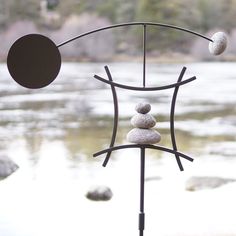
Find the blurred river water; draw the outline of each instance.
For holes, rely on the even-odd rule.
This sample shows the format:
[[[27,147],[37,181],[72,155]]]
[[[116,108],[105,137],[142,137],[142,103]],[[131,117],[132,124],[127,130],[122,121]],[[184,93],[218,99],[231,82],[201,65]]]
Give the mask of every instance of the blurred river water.
[[[112,93],[109,86],[94,79],[93,74],[106,78],[104,63],[63,63],[59,76],[50,86],[37,90],[28,90],[17,85],[10,77],[5,63],[0,65],[0,152],[7,155],[20,166],[19,170],[8,178],[0,182],[0,235],[11,236],[87,235],[100,234],[105,236],[126,234],[131,235],[137,234],[137,226],[139,179],[139,153],[133,149],[114,152],[107,167],[101,167],[104,157],[92,158],[93,153],[108,147],[112,133],[113,115]],[[236,210],[227,211],[227,207],[222,207],[222,212],[217,215],[214,212],[218,200],[225,201],[230,190],[211,190],[192,193],[185,191],[184,183],[192,175],[236,178],[236,144],[236,80],[235,63],[186,63],[187,70],[183,80],[196,75],[197,80],[180,87],[176,105],[175,124],[178,149],[194,158],[193,164],[183,160],[185,172],[179,172],[174,156],[156,151],[148,151],[146,176],[150,179],[161,178],[157,181],[147,181],[147,210],[150,214],[147,218],[147,236],[162,235],[236,235],[236,228],[232,215]],[[127,143],[126,134],[131,128],[130,119],[135,113],[134,107],[139,102],[149,102],[152,106],[151,114],[157,118],[156,128],[162,135],[161,145],[171,148],[169,126],[170,103],[174,89],[152,92],[140,92],[117,89],[120,117],[116,145]],[[183,66],[182,64],[161,64],[149,63],[147,67],[147,86],[159,86],[175,83]],[[142,63],[108,63],[114,82],[135,86],[142,86]],[[91,202],[85,198],[86,191],[93,185],[109,185],[114,193],[112,201],[103,203]],[[205,217],[199,216],[198,207],[194,208],[191,204],[204,206],[210,198],[215,199]],[[187,217],[187,226],[175,219],[180,208]],[[189,221],[191,217],[199,222],[197,226]],[[168,227],[169,222],[173,225],[172,229]],[[171,207],[175,213],[170,215]],[[175,194],[175,200],[170,198]],[[176,200],[179,204],[173,205]]]

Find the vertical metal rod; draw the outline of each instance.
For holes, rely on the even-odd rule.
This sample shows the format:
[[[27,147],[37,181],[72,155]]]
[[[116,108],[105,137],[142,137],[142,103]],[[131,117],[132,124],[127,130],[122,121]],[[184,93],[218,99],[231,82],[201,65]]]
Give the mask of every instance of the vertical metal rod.
[[[140,157],[140,191],[140,205],[139,222],[139,236],[143,236],[143,232],[145,227],[145,221],[144,204],[144,193],[145,175],[145,148],[143,147],[141,147],[140,152],[141,150]]]
[[[147,36],[146,31],[146,24],[143,24],[143,87],[147,86],[146,85],[146,34]]]
[[[145,148],[143,147],[141,147],[140,152],[141,150],[140,157],[140,204],[139,223],[139,236],[143,236],[143,233],[145,225],[145,221],[144,204],[144,189],[145,171]],[[143,86],[145,89],[146,83],[146,24],[143,24]]]

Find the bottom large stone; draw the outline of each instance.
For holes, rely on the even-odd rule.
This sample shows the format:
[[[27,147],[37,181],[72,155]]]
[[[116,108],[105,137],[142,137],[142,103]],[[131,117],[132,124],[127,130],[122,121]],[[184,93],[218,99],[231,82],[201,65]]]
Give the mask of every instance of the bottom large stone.
[[[161,138],[161,135],[156,130],[152,129],[147,129],[133,128],[127,135],[127,140],[132,143],[141,144],[154,144],[160,142]]]

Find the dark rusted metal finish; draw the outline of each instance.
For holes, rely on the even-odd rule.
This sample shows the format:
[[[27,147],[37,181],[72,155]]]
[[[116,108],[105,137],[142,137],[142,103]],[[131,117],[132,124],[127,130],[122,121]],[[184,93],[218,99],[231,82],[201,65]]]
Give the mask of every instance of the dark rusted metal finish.
[[[110,144],[110,148],[112,148],[114,145],[116,138],[118,123],[118,101],[116,92],[115,87],[112,83],[111,86],[111,87],[113,98],[114,110],[114,114],[113,129],[112,136]],[[108,162],[111,154],[111,152],[112,151],[108,152],[105,159],[103,163],[103,165],[105,168]],[[105,70],[107,74],[109,81],[112,82],[112,77],[108,67],[109,66],[105,66]]]
[[[178,87],[187,83],[191,82],[197,78],[194,76],[190,78],[180,82],[175,83],[168,85],[156,87],[140,87],[130,86],[122,84],[117,83],[115,82],[109,81],[97,75],[94,75],[94,78],[102,82],[106,83],[115,87],[116,87],[129,90],[140,91],[153,91],[164,90],[172,88],[175,88],[177,85]]]
[[[22,37],[17,40],[11,47],[9,51],[7,59],[7,63],[8,69],[12,77],[17,83],[26,88],[35,89],[44,87],[50,84],[57,76],[60,70],[61,66],[61,56],[59,51],[56,45],[50,39],[45,36],[38,34],[30,34]]]
[[[152,149],[170,153],[174,155],[181,171],[184,171],[180,157],[190,161],[194,159],[178,151],[175,135],[174,118],[176,102],[179,87],[196,79],[196,77],[194,76],[185,80],[182,80],[187,67],[183,67],[176,83],[157,87],[146,87],[146,63],[147,41],[147,31],[148,27],[162,27],[180,31],[194,35],[206,40],[213,42],[212,39],[191,30],[176,26],[167,24],[148,22],[130,22],[128,23],[117,24],[95,29],[76,36],[66,41],[56,45],[48,38],[42,35],[35,34],[27,35],[17,40],[12,46],[9,52],[7,60],[8,70],[15,81],[21,85],[28,88],[41,88],[51,83],[59,73],[61,64],[61,57],[58,48],[63,46],[73,41],[92,34],[102,31],[121,27],[132,26],[141,26],[143,33],[142,37],[143,47],[143,65],[142,86],[130,86],[114,82],[108,66],[105,66],[105,70],[108,78],[108,80],[94,74],[94,78],[104,83],[108,84],[111,88],[114,107],[114,112],[113,129],[109,148],[100,151],[93,154],[94,157],[106,154],[103,164],[104,168],[107,164],[113,151],[117,150],[133,148],[140,148],[140,201],[139,224],[139,235],[143,236],[144,227],[145,223],[144,204],[145,155],[145,149]],[[116,91],[116,87],[129,90],[142,91],[156,91],[170,89],[174,89],[171,103],[170,116],[170,130],[172,149],[158,145],[142,144],[131,144],[115,146],[119,117],[118,100]]]
[[[147,28],[146,24],[143,24],[143,88],[147,87],[146,86],[146,44],[147,32]]]
[[[123,149],[136,148],[140,148],[140,156],[141,160],[140,167],[140,201],[139,224],[139,236],[143,236],[144,232],[145,220],[144,205],[145,165],[145,148],[158,150],[170,153],[175,155],[176,160],[180,170],[183,171],[184,169],[180,159],[180,157],[187,159],[189,161],[193,161],[192,158],[182,153],[178,152],[175,136],[174,123],[174,117],[176,101],[179,87],[192,81],[197,78],[194,76],[188,79],[181,81],[184,75],[187,67],[183,67],[176,83],[171,84],[163,86],[155,87],[146,87],[146,55],[147,33],[147,25],[163,26],[180,30],[192,33],[199,36],[198,34],[192,32],[181,28],[167,25],[158,24],[142,23],[143,29],[143,66],[142,87],[130,86],[114,82],[112,78],[111,74],[107,66],[105,68],[107,74],[108,80],[105,79],[97,75],[94,75],[94,78],[102,82],[110,85],[112,90],[114,106],[114,117],[113,132],[109,148],[98,152],[93,155],[95,157],[100,156],[98,155],[106,154],[106,157],[103,163],[104,168],[107,164],[111,155],[112,151]],[[115,87],[129,90],[140,91],[156,91],[170,89],[174,88],[171,104],[170,117],[170,130],[172,146],[173,150],[168,148],[156,145],[148,145],[132,144],[126,145],[114,146],[116,137],[118,122],[118,102]],[[83,36],[103,30],[108,29],[114,28],[122,26],[133,25],[137,25],[140,23],[132,23],[126,24],[112,26],[99,29],[87,33],[83,35]],[[76,40],[82,36],[79,36],[75,38]],[[213,41],[207,38],[209,41]],[[64,44],[58,45],[60,46]]]
[[[115,109],[114,116],[114,122],[112,140],[111,139],[110,149],[105,149],[109,151],[108,152],[105,160],[103,164],[105,167],[110,157],[112,150],[116,150],[112,148],[114,145],[118,122],[118,102],[115,90],[115,87],[117,87],[130,90],[145,91],[155,91],[167,89],[174,88],[174,90],[172,98],[170,116],[170,128],[171,140],[173,149],[172,152],[175,156],[177,161],[177,163],[181,171],[184,171],[181,161],[179,157],[181,156],[177,151],[177,146],[175,137],[174,122],[174,118],[175,106],[179,87],[196,79],[196,77],[195,76],[188,79],[182,81],[182,79],[185,73],[187,67],[183,67],[176,83],[164,86],[156,87],[136,87],[120,84],[113,82],[111,74],[107,67],[105,67],[109,80],[104,79],[97,75],[93,77],[101,81],[110,85],[112,89],[113,93],[114,109]],[[166,152],[170,152],[168,148],[157,146],[149,145],[151,146],[145,146],[149,148],[157,147],[159,148],[153,148]],[[119,147],[126,148],[133,148],[134,146],[127,145],[119,146]],[[143,81],[145,81],[144,77],[143,76]]]
[[[175,136],[174,123],[174,119],[175,107],[177,95],[178,93],[179,85],[177,85],[174,90],[174,92],[172,98],[171,106],[170,117],[170,130],[171,136],[172,146],[175,151],[177,151],[177,146]],[[181,161],[178,154],[175,154],[175,155],[177,162],[178,165],[181,171],[185,170],[184,169],[182,165]],[[184,66],[181,72],[177,81],[177,83],[181,83],[181,81],[183,77],[186,70],[186,66],[185,68]]]
[[[145,227],[145,220],[144,205],[144,201],[145,179],[145,149],[146,148],[142,147],[140,149],[140,205],[139,222],[139,235],[142,236],[143,236],[143,232]]]
[[[200,37],[207,40],[211,42],[213,42],[213,40],[212,39],[201,34],[190,30],[185,28],[180,27],[173,25],[165,24],[161,23],[147,22],[129,22],[127,23],[117,24],[104,27],[93,30],[76,36],[68,40],[57,45],[57,47],[60,47],[65,45],[73,41],[88,35],[105,30],[121,27],[128,26],[135,26],[139,25],[144,26],[144,25],[149,26],[155,26],[168,28],[181,31],[192,34],[196,36]]]
[[[176,155],[177,155],[187,160],[192,162],[194,159],[185,154],[182,153],[178,151],[161,146],[157,145],[145,144],[129,144],[125,145],[121,145],[115,146],[114,147],[102,150],[93,154],[93,157],[97,157],[108,152],[110,152],[123,149],[134,148],[144,148],[158,150],[170,153]]]

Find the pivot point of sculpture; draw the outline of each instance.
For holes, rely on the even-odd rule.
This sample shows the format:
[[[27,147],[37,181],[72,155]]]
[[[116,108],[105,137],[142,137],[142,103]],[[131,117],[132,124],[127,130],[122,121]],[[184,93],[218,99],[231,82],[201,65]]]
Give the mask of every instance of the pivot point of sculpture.
[[[9,51],[7,59],[7,63],[8,69],[12,77],[17,83],[26,88],[35,89],[44,87],[50,84],[57,76],[60,70],[61,64],[61,56],[59,51],[56,45],[50,39],[45,36],[38,34],[30,34],[22,37],[15,41],[15,42],[11,47]]]
[[[210,53],[214,55],[218,55],[222,54],[225,50],[227,46],[227,35],[223,32],[218,32],[214,34],[211,39],[214,41],[212,42],[210,42],[209,45],[209,49]]]
[[[132,129],[127,135],[127,140],[132,143],[141,144],[154,144],[160,142],[161,138],[161,135],[155,129],[151,129],[156,125],[156,119],[151,115],[147,113],[151,110],[151,105],[146,103],[139,103],[135,108],[135,109],[138,113],[132,117],[131,122],[131,123],[135,128]]]

